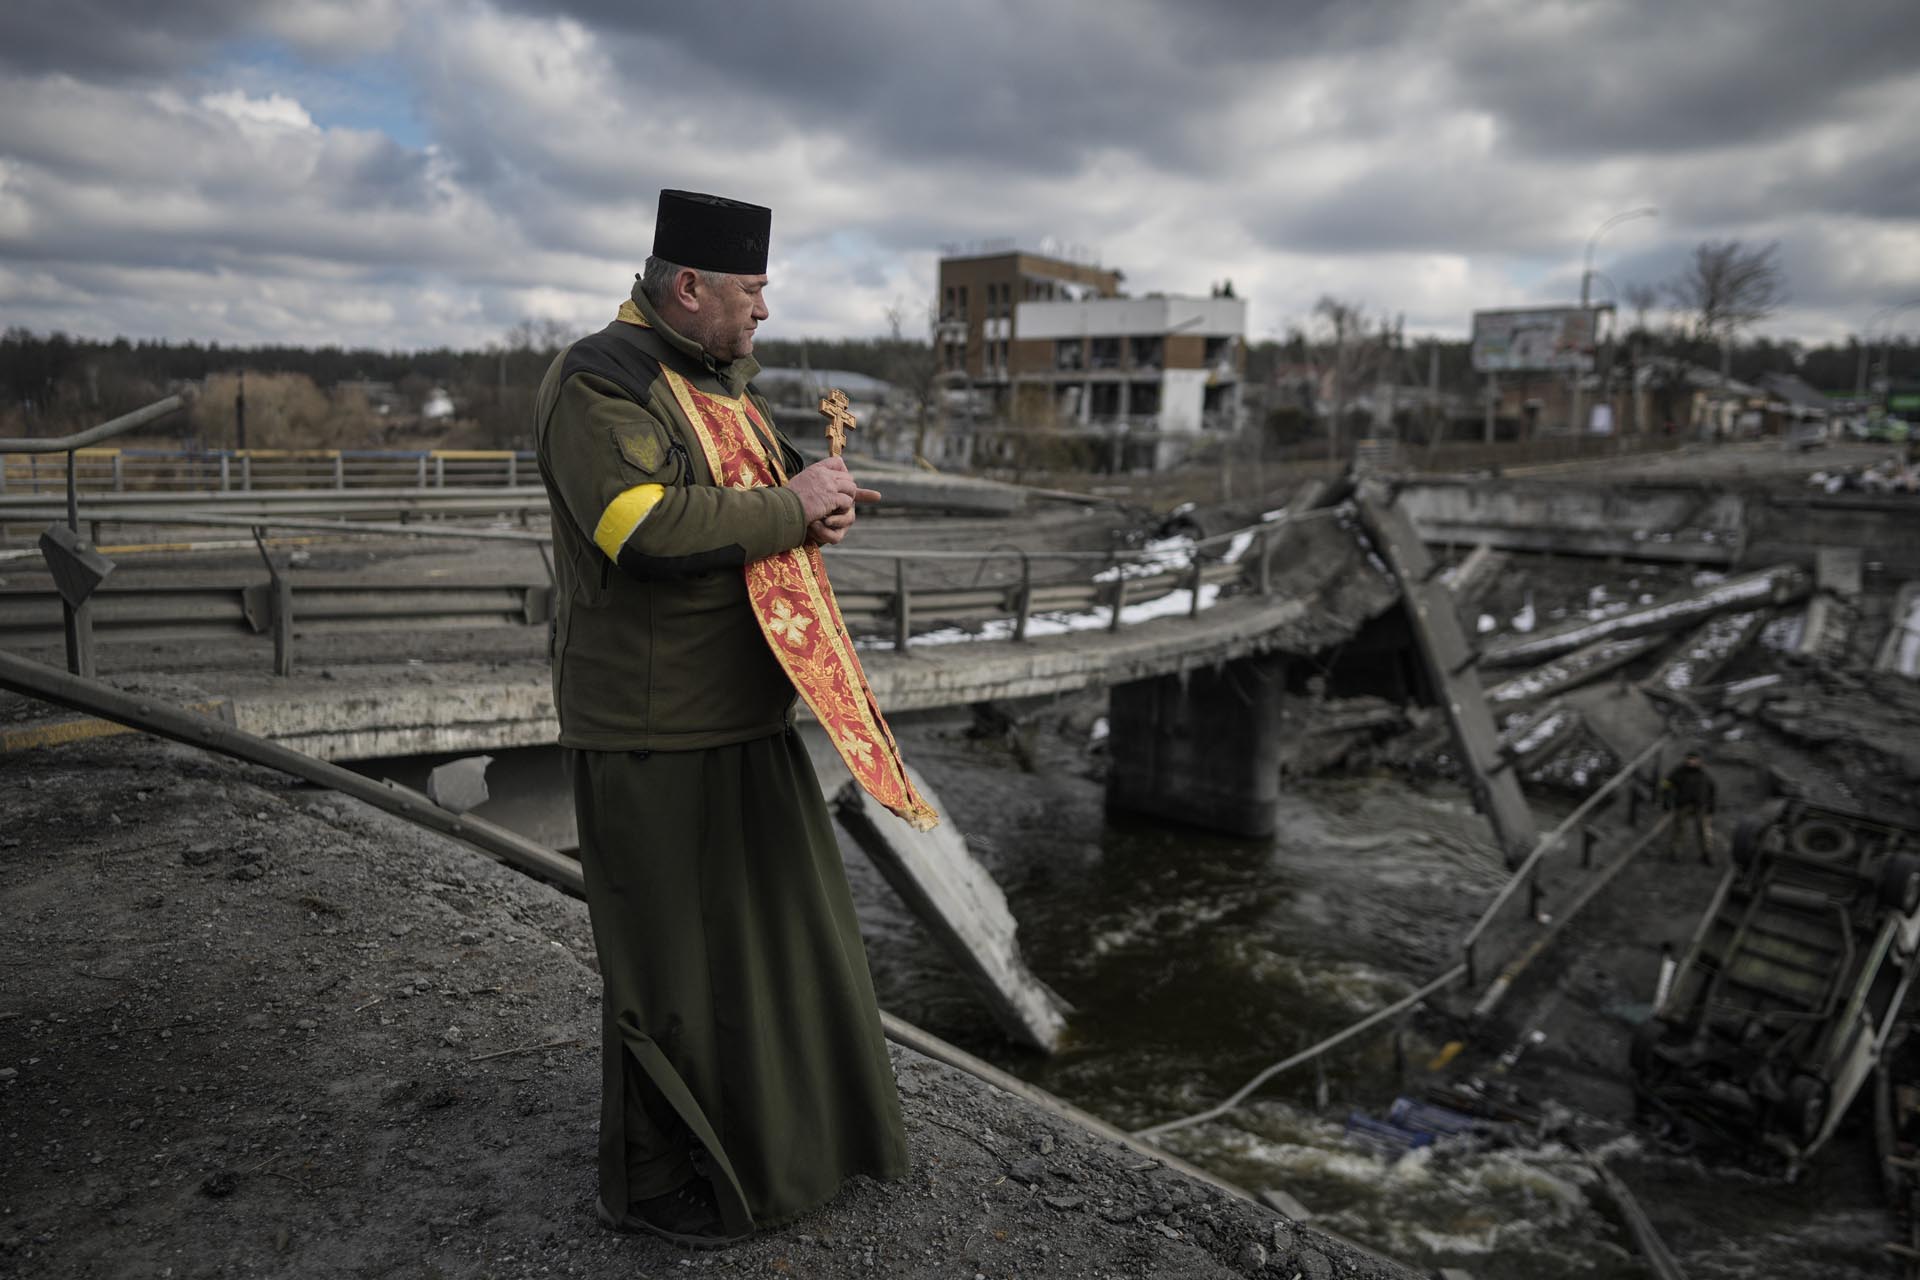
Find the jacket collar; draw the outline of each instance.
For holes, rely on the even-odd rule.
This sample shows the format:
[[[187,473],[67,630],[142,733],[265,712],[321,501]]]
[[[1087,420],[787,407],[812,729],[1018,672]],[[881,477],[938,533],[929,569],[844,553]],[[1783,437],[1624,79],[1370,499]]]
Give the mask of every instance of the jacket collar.
[[[699,344],[676,331],[662,320],[651,300],[644,294],[637,277],[631,293],[632,303],[644,320],[646,326],[656,332],[660,338],[727,387],[730,395],[737,397],[742,394],[750,381],[761,369],[751,354],[725,364],[719,363]]]

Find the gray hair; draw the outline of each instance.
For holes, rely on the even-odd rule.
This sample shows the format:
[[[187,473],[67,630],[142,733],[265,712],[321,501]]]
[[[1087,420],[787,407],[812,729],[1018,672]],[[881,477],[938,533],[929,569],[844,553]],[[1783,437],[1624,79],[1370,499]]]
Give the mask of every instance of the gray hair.
[[[640,280],[640,288],[649,301],[658,308],[679,272],[688,268],[656,256],[649,256],[644,265]],[[702,283],[711,288],[717,289],[726,278],[727,273],[695,269]]]

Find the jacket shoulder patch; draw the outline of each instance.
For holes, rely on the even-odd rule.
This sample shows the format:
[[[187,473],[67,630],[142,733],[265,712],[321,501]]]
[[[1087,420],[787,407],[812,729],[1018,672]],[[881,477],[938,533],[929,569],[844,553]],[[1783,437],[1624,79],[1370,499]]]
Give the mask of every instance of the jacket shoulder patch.
[[[643,429],[616,429],[614,433],[616,444],[623,458],[631,465],[641,471],[650,474],[657,472],[665,459],[666,451],[657,434]]]

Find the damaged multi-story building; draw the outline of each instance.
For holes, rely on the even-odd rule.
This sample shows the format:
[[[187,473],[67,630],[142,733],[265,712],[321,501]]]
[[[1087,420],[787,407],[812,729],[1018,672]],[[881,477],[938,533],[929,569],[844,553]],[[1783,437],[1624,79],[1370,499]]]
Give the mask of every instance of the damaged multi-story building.
[[[980,419],[973,428],[979,450],[1004,453],[1039,433],[1086,442],[1089,461],[1114,470],[1151,470],[1175,463],[1208,435],[1230,435],[1242,425],[1241,390],[1245,367],[1246,302],[1221,289],[1206,297],[1157,294],[1131,298],[1122,292],[1123,272],[1060,256],[992,246],[983,252],[950,254],[939,261],[938,359],[950,387],[963,390]]]

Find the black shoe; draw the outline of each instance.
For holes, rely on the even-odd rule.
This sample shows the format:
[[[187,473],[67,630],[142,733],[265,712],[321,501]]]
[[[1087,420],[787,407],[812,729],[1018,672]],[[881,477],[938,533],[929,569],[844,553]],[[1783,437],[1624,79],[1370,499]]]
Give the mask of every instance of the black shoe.
[[[670,1192],[632,1202],[627,1213],[616,1218],[602,1201],[597,1207],[601,1221],[618,1232],[644,1232],[689,1248],[721,1248],[746,1240],[748,1233],[727,1236],[711,1185],[702,1179],[695,1178]]]

